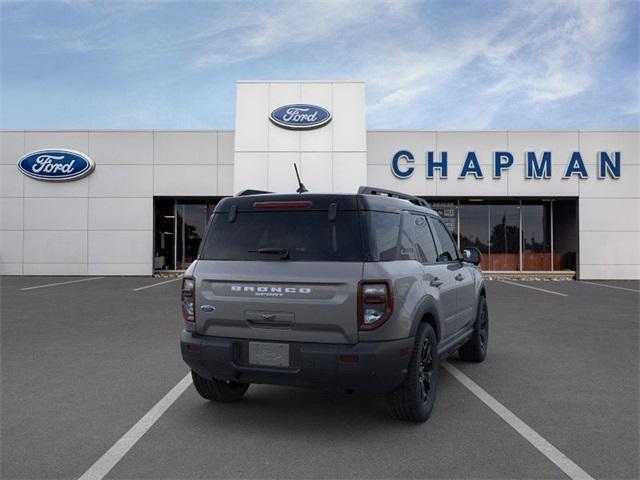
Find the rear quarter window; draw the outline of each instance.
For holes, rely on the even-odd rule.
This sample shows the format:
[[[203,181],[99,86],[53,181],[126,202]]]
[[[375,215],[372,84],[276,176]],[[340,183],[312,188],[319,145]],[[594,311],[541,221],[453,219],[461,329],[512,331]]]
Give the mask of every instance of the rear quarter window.
[[[367,213],[370,226],[371,247],[372,251],[373,259],[377,261],[392,261],[396,259],[400,228],[400,221],[401,215],[397,213],[371,211]]]

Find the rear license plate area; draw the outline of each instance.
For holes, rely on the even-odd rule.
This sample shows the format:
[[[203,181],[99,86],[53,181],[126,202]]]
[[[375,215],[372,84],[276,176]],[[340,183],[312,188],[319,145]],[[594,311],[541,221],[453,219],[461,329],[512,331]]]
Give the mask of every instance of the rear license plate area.
[[[284,367],[290,367],[290,345],[285,343],[257,342],[253,342],[249,341],[249,364],[257,366]]]

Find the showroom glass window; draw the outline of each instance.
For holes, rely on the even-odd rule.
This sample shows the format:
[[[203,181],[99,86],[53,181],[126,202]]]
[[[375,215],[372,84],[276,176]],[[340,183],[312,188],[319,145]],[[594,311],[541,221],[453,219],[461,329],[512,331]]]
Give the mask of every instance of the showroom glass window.
[[[552,270],[551,253],[551,201],[522,201],[522,259],[524,271],[548,271]]]
[[[488,208],[489,212],[489,270],[498,271],[515,271],[519,270],[519,243],[520,237],[519,233],[520,211],[519,203],[509,202],[502,202],[500,203],[491,203]]]
[[[154,270],[185,270],[197,256],[198,251],[206,226],[215,206],[219,200],[218,198],[166,198],[158,197],[154,199],[155,221]]]
[[[489,205],[485,203],[468,201],[466,202],[461,202],[459,209],[460,221],[460,245],[461,249],[468,247],[477,247],[482,254],[482,261],[480,265],[483,270],[489,270]]]
[[[557,199],[552,202],[553,206],[553,266],[553,270],[567,270],[576,271],[577,266],[578,236],[577,199]]]

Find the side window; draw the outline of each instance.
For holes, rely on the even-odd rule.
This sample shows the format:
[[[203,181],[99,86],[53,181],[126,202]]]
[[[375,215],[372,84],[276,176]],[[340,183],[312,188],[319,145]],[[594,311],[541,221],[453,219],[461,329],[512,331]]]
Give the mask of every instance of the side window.
[[[402,225],[399,243],[398,260],[418,260],[419,258],[416,252],[413,224],[414,216],[406,212],[402,212]]]
[[[449,232],[440,220],[433,218],[431,220],[431,224],[438,239],[441,247],[437,260],[439,262],[447,262],[457,260],[458,257],[456,248]]]
[[[417,252],[417,259],[423,263],[432,263],[436,262],[437,256],[437,251],[430,227],[429,226],[426,217],[422,215],[412,215],[414,233]]]

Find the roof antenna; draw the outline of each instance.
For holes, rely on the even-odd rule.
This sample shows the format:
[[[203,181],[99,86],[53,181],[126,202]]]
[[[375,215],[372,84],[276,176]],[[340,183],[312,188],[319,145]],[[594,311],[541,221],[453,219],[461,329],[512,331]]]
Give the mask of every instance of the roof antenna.
[[[299,174],[296,163],[294,163],[294,167],[297,178],[297,180],[299,184],[299,188],[295,191],[300,194],[307,192],[309,192],[308,191],[302,182],[301,182]]]

